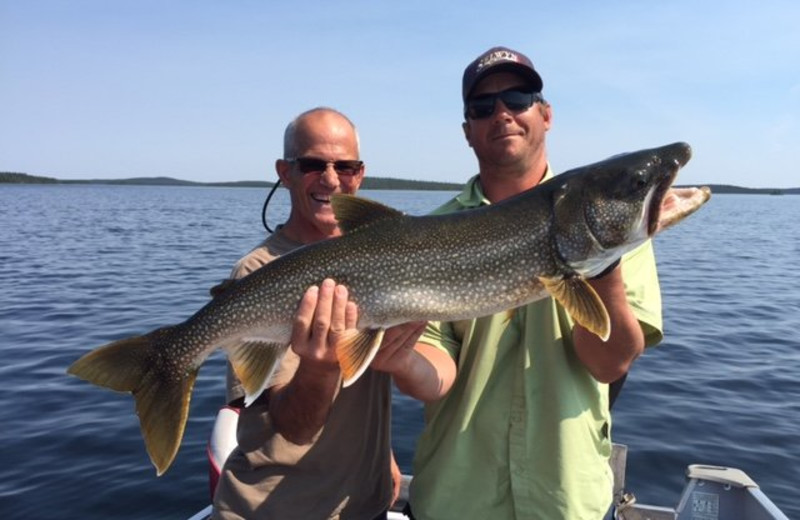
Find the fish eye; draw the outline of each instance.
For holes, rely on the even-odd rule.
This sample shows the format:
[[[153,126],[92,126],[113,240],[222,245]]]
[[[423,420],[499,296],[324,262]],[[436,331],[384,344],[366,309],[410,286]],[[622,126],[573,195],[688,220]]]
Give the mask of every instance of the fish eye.
[[[645,189],[648,185],[648,177],[645,171],[639,170],[633,177],[633,185],[635,189],[640,190]]]

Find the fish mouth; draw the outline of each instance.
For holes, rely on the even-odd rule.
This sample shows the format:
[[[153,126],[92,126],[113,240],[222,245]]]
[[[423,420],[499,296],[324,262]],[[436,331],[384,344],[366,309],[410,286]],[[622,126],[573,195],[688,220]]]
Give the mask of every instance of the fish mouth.
[[[691,147],[685,143],[676,143],[666,147],[666,158],[663,159],[661,179],[656,185],[649,201],[648,214],[647,234],[651,237],[660,231],[678,222],[698,209],[710,196],[710,189],[706,188],[697,192],[690,192],[678,191],[671,187],[681,168],[687,164],[691,157]]]
[[[674,171],[667,175],[667,177],[656,185],[653,192],[650,197],[648,212],[647,234],[651,237],[657,232],[661,215],[663,203],[672,183],[677,175],[677,168]]]
[[[695,212],[711,198],[711,190],[708,186],[696,187],[670,188],[665,194],[659,210],[660,215],[656,226],[655,233],[660,232],[676,224]]]

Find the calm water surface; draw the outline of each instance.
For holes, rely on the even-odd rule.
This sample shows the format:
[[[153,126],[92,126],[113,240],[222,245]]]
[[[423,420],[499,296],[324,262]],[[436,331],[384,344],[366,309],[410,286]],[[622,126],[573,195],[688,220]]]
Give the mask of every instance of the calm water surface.
[[[175,463],[165,475],[157,479],[143,446],[131,396],[112,393],[65,375],[66,367],[84,352],[109,341],[184,320],[208,301],[208,288],[227,276],[233,263],[263,238],[259,213],[265,192],[257,189],[78,186],[0,186],[0,380],[2,439],[0,446],[0,510],[9,518],[185,518],[208,503],[205,446],[215,413],[224,400],[224,358],[217,353],[203,366],[196,385],[185,437]],[[800,482],[800,245],[800,200],[792,196],[716,195],[703,211],[655,240],[663,289],[666,340],[639,359],[615,408],[614,440],[629,445],[628,486],[642,502],[674,506],[683,485],[683,470],[690,463],[729,465],[745,470],[790,518],[800,518],[797,487]],[[402,468],[409,472],[415,441],[421,427],[421,407],[411,400],[399,395],[394,404],[394,443]],[[424,213],[453,195],[441,192],[366,191],[362,194],[414,214]],[[270,209],[270,223],[284,220],[289,202],[281,189]]]

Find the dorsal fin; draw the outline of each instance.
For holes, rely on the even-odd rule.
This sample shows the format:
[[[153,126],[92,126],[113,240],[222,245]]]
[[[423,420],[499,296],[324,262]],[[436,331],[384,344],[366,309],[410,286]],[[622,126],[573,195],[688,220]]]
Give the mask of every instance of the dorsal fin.
[[[395,218],[403,215],[403,213],[395,209],[374,201],[348,194],[333,194],[331,197],[331,204],[340,229],[345,234],[349,233],[358,228],[364,225],[388,218]]]

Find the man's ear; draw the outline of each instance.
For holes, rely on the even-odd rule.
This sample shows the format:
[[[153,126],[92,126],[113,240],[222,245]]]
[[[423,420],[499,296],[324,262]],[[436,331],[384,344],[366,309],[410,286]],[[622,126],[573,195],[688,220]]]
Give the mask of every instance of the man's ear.
[[[550,129],[552,124],[552,109],[550,103],[542,104],[540,111],[544,121],[544,125],[546,131]]]
[[[471,128],[468,121],[464,121],[462,124],[462,129],[464,133],[465,138],[469,146],[472,147],[471,138]]]
[[[275,162],[275,169],[281,182],[286,186],[289,186],[290,184],[291,163],[283,159],[277,159]]]

